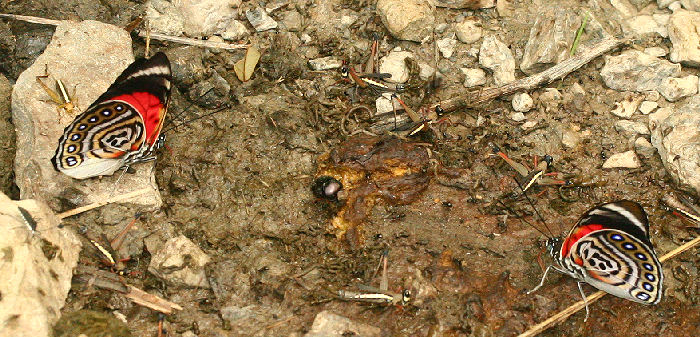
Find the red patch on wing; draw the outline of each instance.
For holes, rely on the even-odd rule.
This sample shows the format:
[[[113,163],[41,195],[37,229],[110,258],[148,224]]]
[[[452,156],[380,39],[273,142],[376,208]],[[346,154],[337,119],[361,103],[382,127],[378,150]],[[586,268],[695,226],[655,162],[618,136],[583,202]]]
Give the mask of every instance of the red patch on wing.
[[[582,226],[578,228],[568,236],[565,240],[562,245],[561,252],[561,256],[565,257],[569,255],[571,247],[580,239],[586,235],[594,231],[600,230],[604,228],[601,224],[590,224],[588,225]]]
[[[143,119],[144,121],[146,132],[146,144],[153,145],[159,136],[162,126],[162,120],[164,112],[163,102],[157,97],[147,92],[135,92],[131,94],[122,95],[112,98],[112,100],[119,100],[127,102],[136,109]]]

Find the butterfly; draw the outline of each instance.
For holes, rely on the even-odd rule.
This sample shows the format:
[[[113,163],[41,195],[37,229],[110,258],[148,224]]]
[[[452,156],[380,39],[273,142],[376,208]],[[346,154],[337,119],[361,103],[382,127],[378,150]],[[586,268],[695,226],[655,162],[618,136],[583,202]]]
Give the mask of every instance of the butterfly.
[[[113,174],[116,170],[136,163],[155,159],[155,151],[162,146],[165,140],[161,132],[170,99],[171,84],[172,80],[170,62],[164,53],[160,52],[148,59],[138,59],[126,68],[106,91],[80,115],[64,129],[54,156],[51,160],[55,169],[75,179],[82,179]]]
[[[661,300],[663,292],[663,271],[649,238],[649,225],[646,213],[637,202],[622,200],[596,206],[584,213],[565,238],[554,237],[547,240],[547,248],[555,264],[547,268],[540,284],[528,293],[534,292],[543,284],[547,274],[551,268],[571,276],[579,281],[579,289],[582,295],[581,281],[587,283],[612,295],[643,304],[656,304]],[[588,316],[588,309],[586,305],[586,319]]]

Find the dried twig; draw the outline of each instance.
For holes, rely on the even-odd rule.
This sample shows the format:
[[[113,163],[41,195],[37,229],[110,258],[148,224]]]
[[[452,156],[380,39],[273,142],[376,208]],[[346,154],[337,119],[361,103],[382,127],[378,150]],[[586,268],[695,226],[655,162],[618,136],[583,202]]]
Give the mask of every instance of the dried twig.
[[[433,111],[439,105],[446,114],[464,108],[474,108],[484,104],[498,97],[512,94],[519,91],[531,90],[545,84],[550,83],[578,69],[592,60],[623,44],[626,41],[617,39],[613,37],[608,37],[603,39],[595,45],[579,54],[561,62],[542,72],[495,88],[488,88],[478,91],[472,92],[452,98],[421,108],[424,111]],[[371,127],[370,130],[374,132],[380,132],[396,125],[398,130],[406,128],[412,121],[405,115],[396,116],[395,121],[393,114],[387,117],[387,121],[382,120]]]
[[[584,301],[582,300],[577,302],[546,320],[538,324],[533,326],[528,330],[517,337],[527,337],[534,336],[544,331],[552,326],[562,322],[575,313],[585,307]],[[659,260],[663,262],[672,258],[692,248],[700,243],[700,236],[678,247],[660,258]],[[607,294],[603,291],[599,291],[586,297],[586,302],[590,304]]]
[[[108,204],[122,201],[144,194],[152,190],[149,186],[148,188],[144,188],[120,195],[114,197],[109,199],[97,202],[58,214],[59,219],[63,219],[70,216],[76,215],[80,213],[100,207]]]
[[[130,299],[135,303],[166,314],[171,314],[173,309],[178,310],[183,310],[183,308],[179,305],[154,295],[148,293],[140,289],[130,285],[128,286],[129,292],[125,296]]]
[[[210,48],[230,50],[239,49],[244,49],[249,46],[246,44],[232,44],[220,42],[215,42],[204,40],[200,40],[182,37],[171,36],[150,32],[150,39],[173,42],[176,43],[196,46]],[[30,16],[0,13],[0,17],[7,18],[32,23],[56,26],[58,25],[63,21]],[[149,34],[141,30],[138,35],[145,38]]]

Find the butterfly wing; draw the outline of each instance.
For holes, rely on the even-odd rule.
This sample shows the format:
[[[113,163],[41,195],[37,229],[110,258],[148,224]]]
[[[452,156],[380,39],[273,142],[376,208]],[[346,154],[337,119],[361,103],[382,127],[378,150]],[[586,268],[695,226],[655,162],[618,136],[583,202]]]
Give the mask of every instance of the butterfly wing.
[[[161,130],[169,101],[171,82],[171,73],[169,59],[162,53],[158,53],[149,59],[139,59],[126,68],[110,87],[91,105],[70,124],[65,129],[52,161],[55,169],[77,179],[83,179],[96,176],[109,175],[123,166],[137,161],[153,150]]]
[[[659,302],[662,296],[663,272],[652,246],[648,245],[632,235],[616,229],[605,229],[592,232],[576,242],[566,258],[569,266],[577,270],[578,277],[597,288],[619,297],[645,304],[655,304]]]

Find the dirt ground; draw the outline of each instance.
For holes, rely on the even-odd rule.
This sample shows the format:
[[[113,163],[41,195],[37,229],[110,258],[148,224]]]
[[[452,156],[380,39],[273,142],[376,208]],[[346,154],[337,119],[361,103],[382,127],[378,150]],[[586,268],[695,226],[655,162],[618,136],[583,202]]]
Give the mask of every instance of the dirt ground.
[[[449,115],[450,122],[437,125],[441,139],[428,131],[411,140],[430,150],[427,188],[408,204],[378,201],[357,229],[357,242],[338,237],[330,222],[343,205],[314,197],[311,188],[321,156],[354,137],[362,137],[373,121],[363,112],[343,119],[349,110],[360,103],[374,109],[375,94],[363,91],[360,102],[352,103],[345,95],[338,71],[310,71],[306,60],[331,54],[355,64],[363,63],[373,33],[381,37],[380,57],[398,45],[427,61],[433,58],[433,45],[394,40],[387,32],[368,1],[333,0],[330,8],[359,15],[354,25],[342,32],[322,28],[308,6],[296,6],[306,21],[305,30],[314,40],[301,46],[298,32],[253,33],[249,41],[264,53],[252,81],[241,83],[233,73],[233,63],[243,57],[243,51],[188,50],[202,57],[205,68],[217,70],[231,85],[231,93],[220,96],[231,108],[167,132],[168,146],[156,163],[156,175],[164,203],[163,209],[148,214],[130,234],[122,253],[132,255],[131,269],[142,272],[128,281],[182,305],[186,309],[167,317],[167,328],[174,337],[191,330],[198,336],[299,336],[308,331],[317,313],[326,310],[381,328],[386,336],[514,336],[580,299],[575,280],[551,273],[544,287],[531,296],[524,293],[538,284],[543,270],[537,260],[549,261],[543,249],[544,236],[495,204],[499,197],[537,223],[526,200],[515,197],[514,171],[491,153],[490,142],[498,144],[517,160],[531,164],[534,157],[549,154],[555,159],[553,169],[586,186],[565,189],[563,198],[556,187],[537,187],[529,194],[554,233],[565,233],[582,213],[597,203],[627,198],[641,203],[650,217],[652,242],[661,255],[697,234],[660,206],[659,198],[674,187],[657,156],[645,159],[641,168],[632,170],[602,170],[602,162],[611,154],[629,150],[633,146],[612,127],[617,118],[608,113],[626,94],[605,88],[599,76],[602,57],[547,87],[559,89],[564,97],[556,102],[540,100],[545,88],[530,92],[537,105],[527,116],[539,127],[525,131],[509,118],[512,111],[509,98]],[[666,294],[658,305],[648,307],[608,295],[592,305],[588,322],[581,311],[542,335],[549,336],[688,336],[700,330],[699,256],[696,252],[684,254],[664,264]],[[165,237],[176,234],[186,235],[212,258],[206,274],[214,289],[175,287],[146,271],[150,257],[142,242],[147,236]],[[9,1],[0,2],[0,12],[64,19],[92,19],[123,26],[140,14],[141,1]],[[0,72],[12,83],[50,41],[51,27],[2,20],[0,24],[0,40],[17,39],[1,46]],[[156,336],[156,313],[130,303],[120,295],[75,284],[63,314],[87,308],[102,312],[119,311],[126,316],[132,336]],[[519,60],[536,13],[549,10],[549,1],[512,1],[510,16],[499,16],[495,9],[473,11],[488,31],[497,32]],[[414,302],[402,308],[375,306],[337,300],[329,290],[352,289],[358,284],[379,285],[379,277],[373,277],[382,250],[389,248],[388,278],[391,290],[411,289]],[[447,76],[425,102],[434,102],[465,92],[460,67],[478,67],[476,59],[463,53],[454,61],[441,58],[438,68]],[[69,220],[113,236],[136,210],[112,205]],[[174,88],[171,115],[186,120],[213,110],[193,105],[185,85]],[[561,129],[573,126],[589,133],[572,151],[561,144]],[[2,173],[11,171],[14,148],[12,142],[0,149]],[[623,48],[670,47],[669,40],[649,38]],[[460,11],[438,8],[436,23],[452,23]],[[3,173],[2,191],[15,199],[19,195],[10,175]],[[559,4],[577,13],[587,6],[585,2],[565,1]],[[179,45],[154,42],[153,49],[173,52]],[[586,89],[585,98],[569,93],[574,82]],[[0,128],[1,139],[13,139],[12,126]],[[420,92],[409,91],[408,102],[418,106]],[[143,54],[144,40],[134,39],[135,54]],[[2,108],[2,123],[11,122],[8,108]],[[585,293],[595,290],[586,284]]]

